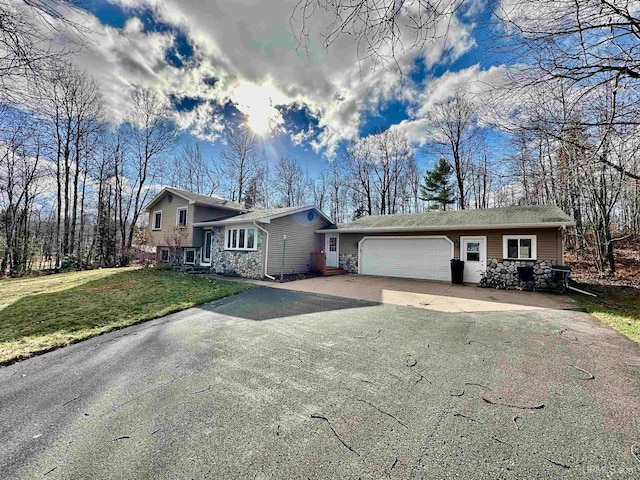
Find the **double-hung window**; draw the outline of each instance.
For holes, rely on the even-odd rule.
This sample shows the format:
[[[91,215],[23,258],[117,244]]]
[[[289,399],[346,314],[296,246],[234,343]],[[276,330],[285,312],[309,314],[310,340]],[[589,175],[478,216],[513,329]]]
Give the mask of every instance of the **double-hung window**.
[[[176,218],[176,223],[177,227],[186,227],[187,225],[187,217],[188,207],[182,207],[177,209]]]
[[[230,250],[251,251],[257,249],[256,229],[252,227],[227,227],[225,235],[225,249]]]
[[[537,239],[536,235],[505,235],[503,238],[503,258],[513,260],[536,260],[537,256]]]
[[[162,224],[162,211],[155,211],[153,212],[152,225],[152,230],[161,230]]]

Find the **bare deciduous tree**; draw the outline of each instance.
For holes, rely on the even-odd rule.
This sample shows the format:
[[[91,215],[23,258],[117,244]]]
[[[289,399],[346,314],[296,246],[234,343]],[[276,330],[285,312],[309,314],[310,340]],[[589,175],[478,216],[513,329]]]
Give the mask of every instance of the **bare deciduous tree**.
[[[121,185],[119,190],[123,192],[128,191],[127,200],[120,204],[120,228],[122,232],[123,248],[131,248],[134,236],[134,228],[145,204],[149,197],[149,185],[161,174],[160,170],[163,166],[163,156],[173,147],[176,137],[175,127],[168,117],[168,107],[159,97],[156,93],[148,89],[137,88],[133,93],[130,115],[130,125],[129,132],[133,159],[128,166],[127,185]]]
[[[225,137],[226,145],[220,154],[221,162],[219,166],[220,176],[223,180],[223,187],[229,200],[240,202],[244,198],[245,190],[260,172],[264,165],[264,158],[256,135],[247,127],[243,125],[229,132]]]
[[[279,160],[275,167],[274,182],[276,190],[279,194],[280,204],[285,207],[303,206],[307,201],[307,192],[309,185],[307,176],[302,168],[295,159],[287,156],[282,156]]]
[[[465,13],[468,8],[473,8],[473,2],[462,0],[298,0],[290,19],[290,24],[299,46],[308,52],[311,41],[312,24],[321,22],[323,46],[327,49],[340,39],[347,38],[354,40],[357,48],[357,55],[360,60],[371,58],[375,62],[384,65],[391,63],[398,65],[399,57],[409,50],[419,50],[428,44],[446,38],[449,27],[458,13]]]
[[[42,76],[51,70],[52,60],[62,57],[71,51],[60,47],[60,42],[52,42],[53,37],[63,37],[68,46],[82,39],[83,33],[82,27],[69,20],[69,16],[62,13],[73,11],[77,8],[75,0],[30,0],[23,3],[10,0],[1,0],[0,5],[0,97],[1,101],[23,104],[25,100],[30,82],[39,82]]]
[[[179,154],[175,156],[170,167],[171,175],[170,184],[176,187],[199,194],[210,195],[214,193],[220,186],[220,179],[215,173],[215,169],[204,157],[201,151],[199,142],[194,140],[185,142],[181,147]]]
[[[457,90],[451,98],[444,103],[437,105],[430,115],[430,121],[435,133],[434,146],[442,157],[446,159],[453,171],[458,197],[458,209],[465,209],[468,204],[467,184],[473,163],[473,155],[478,145],[479,131],[475,106],[469,95],[462,90]]]

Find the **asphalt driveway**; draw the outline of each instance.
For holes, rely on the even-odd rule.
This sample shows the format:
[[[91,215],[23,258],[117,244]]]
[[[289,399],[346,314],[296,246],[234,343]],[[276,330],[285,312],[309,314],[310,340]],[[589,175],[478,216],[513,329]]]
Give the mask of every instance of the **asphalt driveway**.
[[[112,333],[0,369],[0,477],[5,478],[438,478],[639,478],[640,466],[640,347],[584,313],[554,309],[494,312],[452,313],[271,288],[258,288],[227,299]]]

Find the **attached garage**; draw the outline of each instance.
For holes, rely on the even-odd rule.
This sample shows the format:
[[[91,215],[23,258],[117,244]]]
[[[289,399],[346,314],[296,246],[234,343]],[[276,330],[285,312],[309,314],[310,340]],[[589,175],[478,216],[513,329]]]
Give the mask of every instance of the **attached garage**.
[[[485,272],[488,277],[498,276],[512,285],[518,285],[518,266],[533,266],[537,285],[545,286],[551,277],[551,266],[563,263],[563,239],[566,228],[574,226],[576,222],[556,206],[516,206],[503,208],[416,213],[412,214],[374,215],[361,217],[352,222],[335,224],[316,231],[333,240],[334,250],[327,247],[326,258],[338,263],[338,270],[350,273],[451,282],[451,258],[459,258],[465,262],[463,281],[467,283],[478,283]]]
[[[450,281],[450,261],[454,254],[454,243],[445,236],[415,237],[401,237],[377,236],[375,237],[364,237],[359,244],[359,274],[410,278],[445,281]]]

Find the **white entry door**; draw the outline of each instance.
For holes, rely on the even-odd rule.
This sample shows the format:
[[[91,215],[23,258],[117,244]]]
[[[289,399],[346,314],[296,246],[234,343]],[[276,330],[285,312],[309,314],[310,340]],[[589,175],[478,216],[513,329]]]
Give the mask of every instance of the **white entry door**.
[[[486,269],[486,237],[461,237],[461,257],[464,262],[464,277],[462,281],[472,283],[479,283],[481,279],[482,274]]]
[[[325,238],[326,243],[325,247],[326,257],[326,267],[338,267],[338,246],[339,238],[338,234],[327,234]]]

